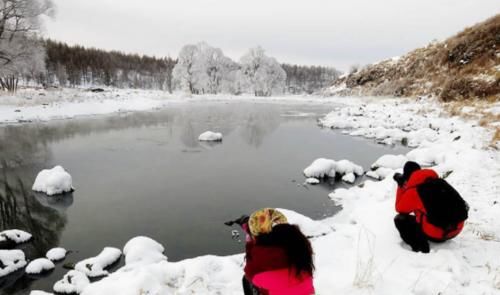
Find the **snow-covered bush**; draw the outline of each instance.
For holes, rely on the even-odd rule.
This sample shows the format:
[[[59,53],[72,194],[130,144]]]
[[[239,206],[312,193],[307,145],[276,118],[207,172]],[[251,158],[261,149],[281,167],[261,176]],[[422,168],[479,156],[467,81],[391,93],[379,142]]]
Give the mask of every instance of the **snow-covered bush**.
[[[260,46],[249,50],[240,60],[241,65],[241,69],[246,87],[246,91],[250,92],[258,96],[270,96],[275,93],[282,93],[285,87],[286,74],[279,63],[273,58],[266,56],[263,49]]]

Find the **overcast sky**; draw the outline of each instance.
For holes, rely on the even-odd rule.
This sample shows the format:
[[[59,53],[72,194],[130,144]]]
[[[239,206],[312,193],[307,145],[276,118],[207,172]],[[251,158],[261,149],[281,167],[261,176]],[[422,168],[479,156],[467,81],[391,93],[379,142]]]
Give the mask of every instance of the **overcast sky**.
[[[330,65],[346,71],[351,64],[365,64],[403,54],[412,49],[425,45],[433,39],[441,40],[465,28],[500,12],[500,0],[347,0],[341,1],[329,0],[118,0],[54,0],[57,7],[56,18],[46,24],[46,35],[54,39],[87,46],[160,56],[176,57],[182,45],[203,41],[220,48],[229,56],[236,60],[249,48],[258,45],[262,46],[268,54],[277,58],[281,62],[315,65]]]

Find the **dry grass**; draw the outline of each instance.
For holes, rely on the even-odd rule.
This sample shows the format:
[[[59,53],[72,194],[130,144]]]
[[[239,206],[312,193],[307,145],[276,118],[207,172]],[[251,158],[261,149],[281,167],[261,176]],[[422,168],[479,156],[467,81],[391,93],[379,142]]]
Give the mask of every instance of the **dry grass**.
[[[339,80],[337,84],[345,82],[348,88],[367,95],[417,96],[431,94],[435,95],[445,102],[463,100],[478,99],[492,101],[500,101],[500,72],[495,67],[500,65],[500,58],[497,54],[500,47],[500,13],[483,22],[466,29],[460,33],[440,43],[432,43],[425,47],[416,49],[397,60],[388,60],[365,67],[343,79]],[[483,75],[490,76],[492,79],[477,79]]]

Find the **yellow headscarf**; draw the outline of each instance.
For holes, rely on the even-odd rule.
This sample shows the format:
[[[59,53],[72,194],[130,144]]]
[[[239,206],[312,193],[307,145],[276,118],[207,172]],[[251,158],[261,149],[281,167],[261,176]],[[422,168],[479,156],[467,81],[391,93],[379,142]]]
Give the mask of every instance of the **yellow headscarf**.
[[[252,213],[248,221],[250,233],[254,236],[258,236],[260,234],[265,234],[271,232],[273,226],[277,224],[282,224],[288,222],[286,217],[282,213],[275,209],[271,208],[263,208]]]

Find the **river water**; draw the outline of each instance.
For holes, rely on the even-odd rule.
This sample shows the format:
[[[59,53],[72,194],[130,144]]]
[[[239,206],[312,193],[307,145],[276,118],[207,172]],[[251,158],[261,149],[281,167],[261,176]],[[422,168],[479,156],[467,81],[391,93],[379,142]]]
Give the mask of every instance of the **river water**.
[[[348,159],[367,169],[381,155],[389,153],[405,153],[406,148],[383,146],[369,140],[342,135],[339,131],[318,128],[317,119],[330,111],[335,106],[329,105],[272,104],[245,102],[182,103],[162,110],[0,127],[0,156],[3,174],[0,198],[4,204],[16,203],[14,214],[2,214],[0,230],[15,228],[27,230],[35,236],[30,243],[20,246],[31,259],[43,256],[48,249],[59,245],[72,251],[64,262],[74,262],[97,255],[105,246],[122,247],[130,238],[140,235],[148,236],[163,244],[170,261],[207,254],[225,255],[243,252],[243,245],[231,239],[231,230],[223,222],[263,207],[280,207],[297,211],[314,219],[332,215],[340,209],[327,196],[336,187],[346,185],[330,181],[314,186],[303,185],[302,170],[317,158]],[[30,189],[38,171],[61,164],[73,177],[74,193],[58,198],[33,193]],[[41,278],[28,277],[21,272],[0,280],[0,287],[5,294],[29,294],[29,290],[36,289],[51,291],[52,286],[65,272],[62,262],[58,264],[55,271]],[[199,143],[197,137],[207,129],[224,133],[223,143]]]

